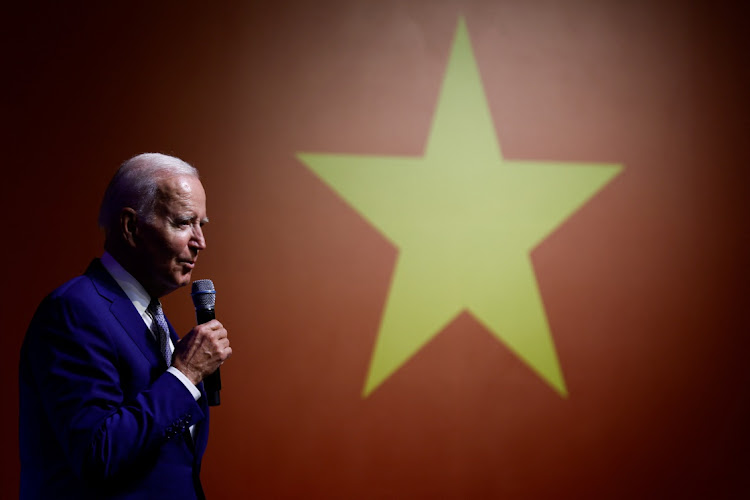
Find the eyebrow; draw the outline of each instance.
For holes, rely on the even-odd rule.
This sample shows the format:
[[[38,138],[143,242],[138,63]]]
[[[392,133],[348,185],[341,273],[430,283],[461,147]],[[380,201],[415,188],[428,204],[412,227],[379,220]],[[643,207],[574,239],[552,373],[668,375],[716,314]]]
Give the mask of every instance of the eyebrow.
[[[180,220],[181,219],[193,221],[191,220],[197,220],[202,224],[206,224],[210,222],[208,217],[205,217],[201,219],[198,219],[196,215],[189,213],[184,213],[186,214],[179,215],[174,218]]]

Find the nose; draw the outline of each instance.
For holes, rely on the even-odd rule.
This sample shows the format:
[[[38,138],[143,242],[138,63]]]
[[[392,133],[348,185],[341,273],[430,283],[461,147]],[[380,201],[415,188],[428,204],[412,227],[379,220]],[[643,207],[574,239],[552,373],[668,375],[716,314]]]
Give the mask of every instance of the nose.
[[[198,250],[204,250],[206,247],[206,241],[204,235],[202,231],[202,227],[198,224],[194,225],[193,234],[190,243],[191,248]]]

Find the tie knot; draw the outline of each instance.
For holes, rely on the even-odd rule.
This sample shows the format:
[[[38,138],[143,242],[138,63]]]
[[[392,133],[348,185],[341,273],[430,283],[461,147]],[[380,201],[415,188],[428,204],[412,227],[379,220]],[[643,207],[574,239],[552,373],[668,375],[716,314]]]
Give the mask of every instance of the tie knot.
[[[155,298],[153,299],[152,299],[147,308],[147,312],[148,312],[153,315],[151,316],[155,316],[158,314],[163,314],[161,305],[159,300]]]

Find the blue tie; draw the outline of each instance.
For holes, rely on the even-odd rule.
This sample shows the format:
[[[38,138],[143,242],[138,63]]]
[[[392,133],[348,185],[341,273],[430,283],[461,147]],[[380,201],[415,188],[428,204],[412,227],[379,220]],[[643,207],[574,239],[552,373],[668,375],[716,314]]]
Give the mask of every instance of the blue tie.
[[[159,343],[160,351],[168,367],[171,365],[172,353],[172,349],[169,340],[169,328],[160,303],[158,299],[153,299],[148,306],[147,310],[154,320],[155,334],[157,335]]]

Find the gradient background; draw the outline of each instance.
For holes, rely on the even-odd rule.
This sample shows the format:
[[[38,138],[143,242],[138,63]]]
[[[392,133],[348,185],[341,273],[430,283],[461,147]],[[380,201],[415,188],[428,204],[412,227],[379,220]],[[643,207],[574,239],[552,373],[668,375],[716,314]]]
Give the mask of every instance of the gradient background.
[[[17,358],[24,331],[40,299],[55,287],[81,272],[102,249],[96,218],[101,195],[117,165],[143,150],[174,154],[199,167],[209,197],[208,247],[193,278],[212,277],[218,289],[217,313],[230,331],[235,355],[223,368],[223,405],[212,413],[211,437],[202,475],[209,498],[618,498],[739,498],[750,493],[750,371],[748,169],[749,22],[740,3],[624,1],[256,1],[216,6],[207,2],[4,7],[2,52],[4,241],[3,246],[3,379],[7,380],[0,476],[4,497],[18,497]],[[293,157],[299,151],[419,156],[424,148],[459,14],[465,17],[504,157],[518,159],[623,163],[625,170],[533,252],[533,261],[570,397],[562,399],[467,314],[460,316],[367,399],[360,397],[397,250]],[[195,321],[187,289],[167,298],[164,308],[179,331],[186,332]]]

